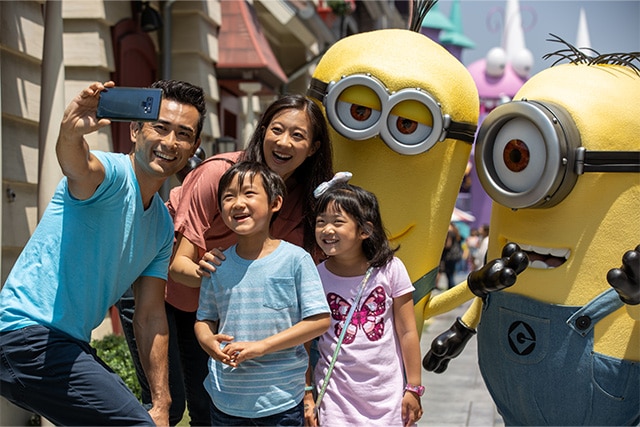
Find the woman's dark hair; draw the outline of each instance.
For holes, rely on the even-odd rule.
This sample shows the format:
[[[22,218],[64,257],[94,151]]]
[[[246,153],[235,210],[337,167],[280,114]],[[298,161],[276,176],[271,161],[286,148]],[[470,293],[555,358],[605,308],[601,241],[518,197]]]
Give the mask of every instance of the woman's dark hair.
[[[163,99],[172,100],[182,104],[186,104],[194,106],[199,113],[199,119],[195,135],[195,142],[200,136],[204,123],[206,112],[206,107],[205,94],[202,88],[187,82],[175,80],[158,80],[151,85],[152,88],[160,88],[163,92]]]
[[[296,170],[293,175],[298,184],[303,186],[303,210],[304,232],[303,245],[305,249],[313,255],[317,252],[317,246],[314,235],[315,223],[314,213],[316,200],[313,196],[314,189],[321,183],[329,180],[333,176],[332,151],[327,123],[320,107],[313,101],[302,95],[295,94],[283,96],[271,104],[263,114],[254,132],[242,157],[243,160],[265,163],[263,144],[265,133],[274,117],[283,110],[292,109],[306,112],[311,125],[311,142],[320,142],[314,154],[308,157]]]
[[[278,196],[284,198],[286,193],[286,187],[282,178],[263,163],[248,161],[242,161],[230,167],[221,177],[218,184],[217,201],[219,210],[222,211],[222,204],[224,193],[230,186],[234,178],[238,176],[238,184],[240,188],[247,178],[248,178],[252,184],[256,176],[261,176],[264,189],[267,195],[269,204],[272,204]],[[271,219],[272,223],[278,212],[275,212]]]
[[[316,216],[326,211],[331,203],[333,209],[339,209],[353,218],[361,229],[370,236],[362,241],[363,251],[371,266],[380,267],[391,261],[397,248],[391,248],[381,217],[377,198],[374,194],[357,186],[344,183],[340,183],[332,186],[319,197],[316,208]]]

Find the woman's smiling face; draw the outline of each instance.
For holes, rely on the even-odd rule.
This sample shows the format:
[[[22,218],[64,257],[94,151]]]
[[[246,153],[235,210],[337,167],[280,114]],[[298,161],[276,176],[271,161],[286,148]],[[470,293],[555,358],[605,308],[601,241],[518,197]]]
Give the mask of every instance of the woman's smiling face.
[[[285,109],[274,116],[264,133],[263,148],[265,161],[268,167],[280,175],[286,181],[300,165],[304,162],[306,158],[314,154],[319,144],[317,141],[313,141],[313,137],[311,123],[305,111],[294,109]]]

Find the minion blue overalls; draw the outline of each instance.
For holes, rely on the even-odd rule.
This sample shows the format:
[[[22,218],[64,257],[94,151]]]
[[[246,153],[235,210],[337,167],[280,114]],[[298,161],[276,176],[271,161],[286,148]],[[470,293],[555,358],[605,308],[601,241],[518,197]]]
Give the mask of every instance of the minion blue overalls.
[[[481,374],[506,425],[636,425],[640,422],[640,363],[598,354],[593,351],[593,330],[596,323],[624,305],[612,287],[596,297],[583,307],[552,305],[507,292],[492,293],[485,300],[481,322],[478,328],[478,352]]]

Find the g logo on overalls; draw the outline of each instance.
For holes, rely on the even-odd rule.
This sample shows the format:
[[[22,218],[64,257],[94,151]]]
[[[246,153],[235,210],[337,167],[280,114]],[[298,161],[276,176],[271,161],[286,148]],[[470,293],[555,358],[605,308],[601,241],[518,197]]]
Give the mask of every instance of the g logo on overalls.
[[[516,321],[509,326],[508,336],[508,340],[510,347],[514,353],[523,356],[532,353],[536,345],[536,336],[534,330],[527,324],[521,321]]]

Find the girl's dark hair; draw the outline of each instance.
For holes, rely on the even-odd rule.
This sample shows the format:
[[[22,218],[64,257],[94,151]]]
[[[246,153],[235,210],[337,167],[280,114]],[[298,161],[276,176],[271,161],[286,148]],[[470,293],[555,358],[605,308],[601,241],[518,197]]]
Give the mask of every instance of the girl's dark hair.
[[[184,81],[172,80],[158,80],[151,85],[152,88],[158,88],[162,89],[164,99],[172,100],[182,104],[186,104],[194,106],[199,113],[199,119],[195,135],[196,142],[200,136],[204,123],[206,112],[206,107],[205,94],[202,88]]]
[[[377,198],[374,194],[360,187],[344,183],[340,183],[332,186],[319,197],[316,208],[316,216],[326,211],[327,207],[332,203],[339,209],[353,218],[361,229],[368,233],[369,237],[362,242],[364,254],[372,267],[381,267],[391,261],[397,248],[391,248],[381,217]]]
[[[302,95],[293,94],[281,97],[270,105],[263,114],[254,132],[242,157],[243,160],[265,163],[263,144],[265,133],[274,117],[283,110],[291,109],[303,111],[307,114],[311,125],[311,141],[320,143],[317,150],[300,165],[293,174],[298,184],[303,186],[303,214],[304,230],[303,245],[305,249],[313,255],[317,253],[318,249],[314,236],[315,220],[314,216],[316,200],[313,195],[313,191],[320,183],[330,180],[333,175],[332,156],[332,151],[327,124],[321,109],[316,103]]]
[[[222,202],[225,191],[229,188],[234,178],[238,176],[238,182],[239,188],[244,182],[247,177],[252,184],[256,176],[261,176],[264,189],[267,195],[269,204],[272,204],[279,195],[283,200],[286,193],[286,187],[282,178],[263,163],[247,161],[242,161],[235,164],[225,171],[221,177],[218,184],[217,201],[219,210],[222,211]],[[271,223],[276,217],[278,212],[275,212],[271,219]]]

